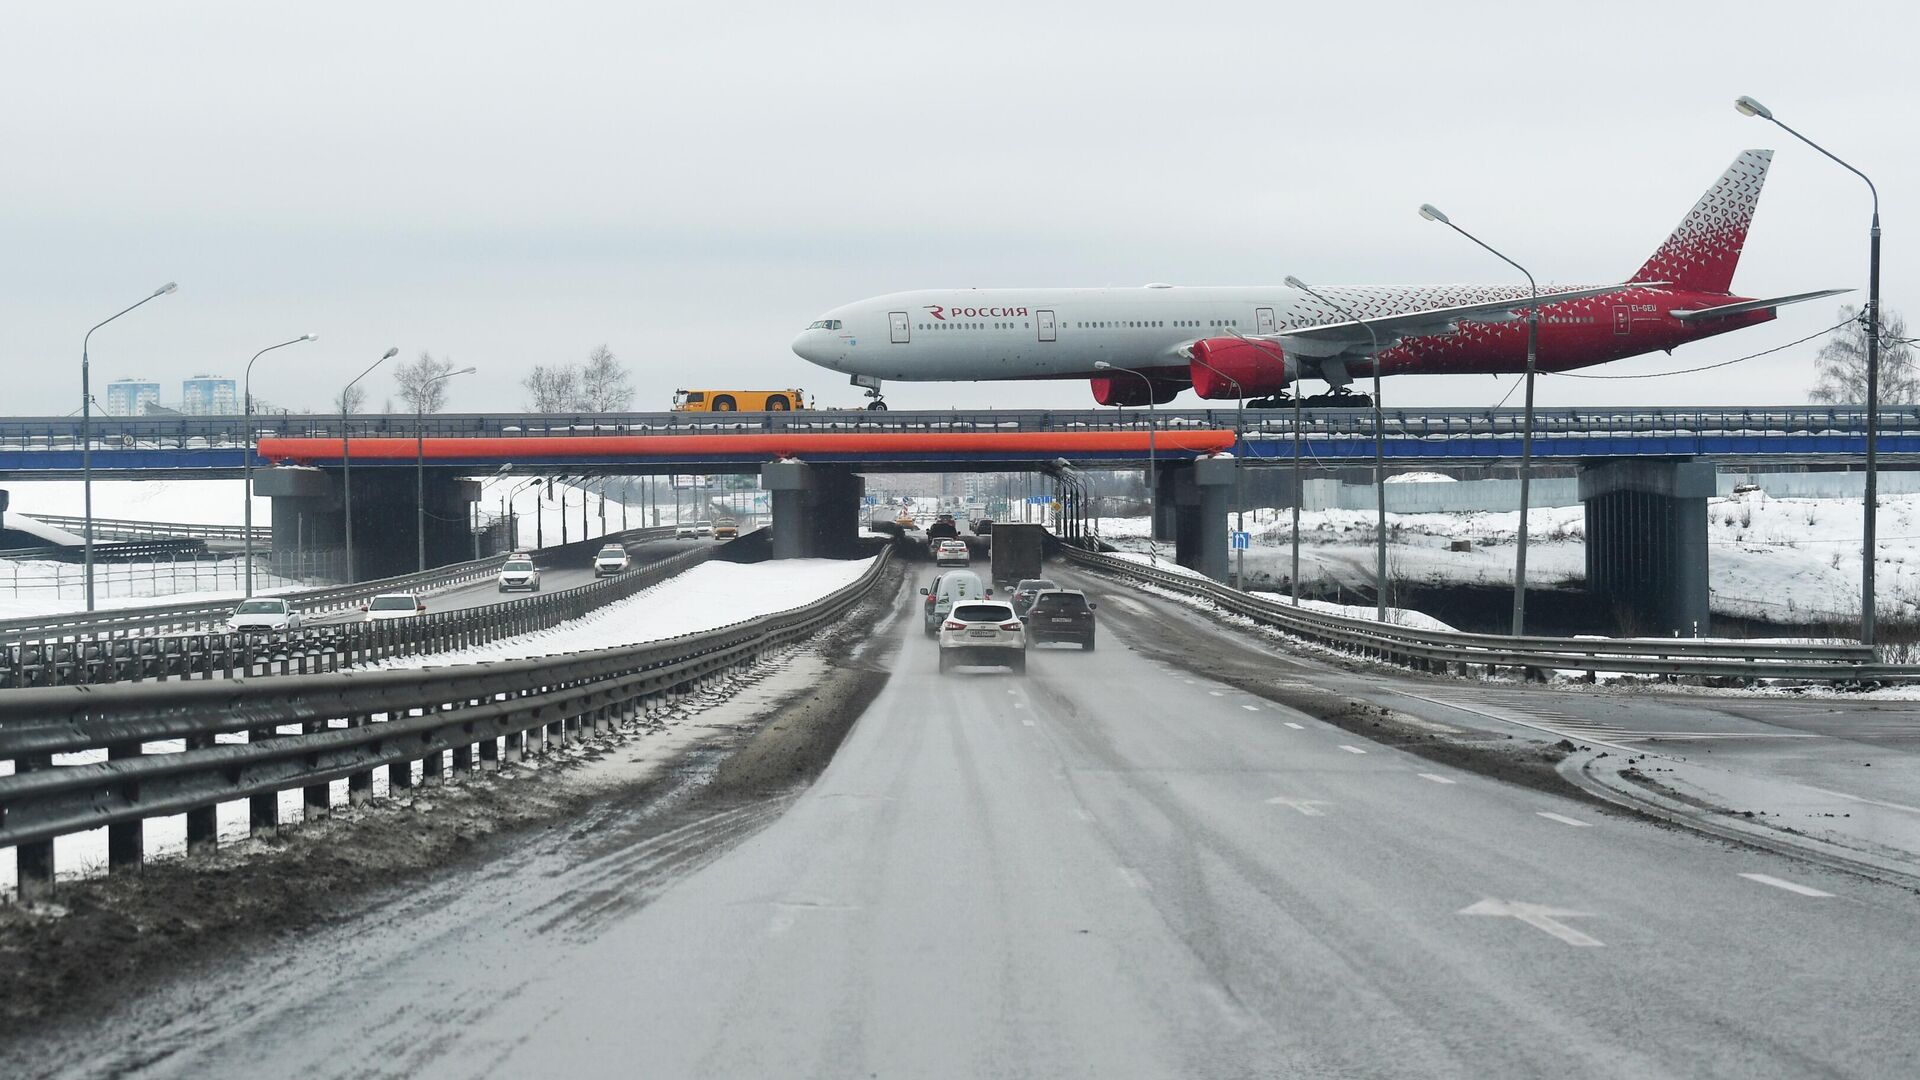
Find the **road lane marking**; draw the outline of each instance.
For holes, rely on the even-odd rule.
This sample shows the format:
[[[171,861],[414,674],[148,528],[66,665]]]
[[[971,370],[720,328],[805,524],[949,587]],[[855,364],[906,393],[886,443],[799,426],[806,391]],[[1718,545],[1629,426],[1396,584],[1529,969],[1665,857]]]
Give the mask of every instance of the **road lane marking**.
[[[1570,945],[1581,947],[1601,947],[1604,943],[1559,921],[1566,918],[1594,917],[1589,913],[1554,908],[1531,903],[1487,898],[1461,910],[1458,914],[1480,916],[1511,917],[1543,931]]]
[[[1537,816],[1566,825],[1576,827],[1592,827],[1592,823],[1551,812],[1538,811]]]
[[[1021,722],[1024,726],[1033,727],[1035,726],[1035,722],[1031,719],[1027,718],[1021,718]]]
[[[1210,696],[1221,697],[1225,696],[1224,692],[1215,690],[1209,691],[1208,692]]]
[[[1083,807],[1075,806],[1073,809],[1073,813],[1080,821],[1090,823],[1095,820],[1093,815]]]
[[[1130,886],[1138,890],[1144,891],[1150,888],[1150,884],[1144,876],[1136,870],[1130,867],[1122,866],[1117,869]]]
[[[1447,785],[1451,785],[1456,783],[1456,781],[1441,775],[1430,773],[1418,773],[1417,775],[1427,780],[1440,784]]]
[[[1353,754],[1362,755],[1367,754],[1366,750],[1351,745],[1341,744],[1339,748]]]
[[[1807,897],[1827,898],[1835,895],[1821,890],[1764,874],[1754,873],[1739,873],[1740,877],[1759,883]]]
[[[1295,730],[1304,730],[1304,726],[1298,723],[1287,721],[1284,724],[1289,728]]]
[[[1323,811],[1318,808],[1329,804],[1327,800],[1294,799],[1283,797],[1275,797],[1264,801],[1269,805],[1284,805],[1294,809],[1304,816],[1325,816]]]
[[[1244,710],[1257,712],[1261,710],[1259,705],[1244,704],[1241,706]]]

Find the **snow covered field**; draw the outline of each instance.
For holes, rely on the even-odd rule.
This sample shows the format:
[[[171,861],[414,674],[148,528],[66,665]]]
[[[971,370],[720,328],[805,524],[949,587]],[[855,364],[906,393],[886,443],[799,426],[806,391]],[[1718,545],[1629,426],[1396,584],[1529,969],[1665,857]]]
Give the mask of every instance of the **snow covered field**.
[[[558,627],[457,652],[399,659],[378,666],[389,669],[414,668],[519,658],[644,643],[705,630],[803,605],[855,581],[871,566],[871,561],[793,560],[755,564],[707,562],[641,593]],[[107,831],[103,828],[55,840],[55,866],[61,878],[92,876],[105,867]],[[184,816],[148,820],[144,848],[148,858],[180,854],[186,849]],[[244,839],[248,831],[247,803],[241,800],[220,805],[217,816],[222,844]],[[300,821],[302,794],[298,789],[280,793],[282,821]],[[0,895],[11,894],[17,865],[12,858],[0,858]],[[104,760],[105,751],[58,756],[54,763],[65,765]],[[147,745],[150,752],[179,751],[184,745],[175,741]],[[346,781],[335,782],[332,799],[337,806],[346,801]],[[385,795],[385,770],[375,773],[375,796]],[[221,742],[245,742],[244,736],[220,736]],[[0,763],[0,776],[11,771],[11,763]]]
[[[1782,622],[1857,620],[1862,500],[1777,498],[1758,492],[1709,500],[1710,584],[1715,612]],[[1401,582],[1500,585],[1511,584],[1518,513],[1388,514],[1390,576]],[[1308,584],[1369,589],[1374,569],[1374,515],[1371,511],[1327,510],[1301,513],[1301,578]],[[1895,495],[1881,498],[1876,565],[1882,619],[1920,619],[1920,495]],[[1584,510],[1575,506],[1535,509],[1529,515],[1529,579],[1536,584],[1573,583],[1585,578]],[[1262,509],[1247,514],[1254,545],[1245,559],[1250,584],[1283,584],[1290,570],[1290,510]],[[1145,518],[1101,519],[1101,537],[1137,550],[1146,534]],[[1455,540],[1471,541],[1469,552],[1449,551]]]
[[[92,485],[95,517],[200,524],[242,524],[244,517],[244,481],[236,479],[172,480],[98,480]],[[9,514],[84,516],[83,484],[78,481],[60,480],[56,481],[7,481],[3,486],[10,494]],[[270,522],[270,499],[258,496],[252,501],[255,525],[264,525]]]
[[[96,608],[115,609],[238,598],[243,594],[244,560],[238,556],[206,556],[167,562],[97,563],[95,568]],[[0,619],[83,611],[85,604],[84,566],[47,560],[8,560],[0,560]],[[256,593],[271,593],[314,587],[321,582],[289,580],[266,572],[264,560],[258,560],[255,569]]]

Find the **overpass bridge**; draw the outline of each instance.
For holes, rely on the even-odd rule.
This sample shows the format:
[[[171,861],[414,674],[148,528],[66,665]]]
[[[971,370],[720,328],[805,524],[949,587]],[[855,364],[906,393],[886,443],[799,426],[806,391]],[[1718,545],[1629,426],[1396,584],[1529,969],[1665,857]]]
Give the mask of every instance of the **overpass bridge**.
[[[1372,461],[1376,431],[1373,410],[1304,409],[1297,425],[1292,410],[1091,410],[543,414],[329,415],[102,418],[93,423],[92,468],[105,478],[232,477],[244,469],[250,434],[258,443],[256,492],[274,498],[274,536],[312,546],[341,543],[345,451],[351,447],[354,502],[366,510],[355,530],[356,576],[387,574],[412,566],[415,463],[425,463],[429,556],[437,565],[470,552],[466,506],[479,496],[471,475],[501,473],[565,476],[758,473],[773,495],[777,556],[832,554],[853,545],[863,472],[1050,471],[1061,458],[1088,470],[1159,466],[1157,537],[1173,542],[1179,561],[1216,577],[1225,577],[1227,500],[1237,459],[1251,466],[1364,466]],[[1667,630],[1706,626],[1705,506],[1716,469],[1781,465],[1857,466],[1864,458],[1866,413],[1855,406],[1536,409],[1534,459],[1579,467],[1588,515],[1588,581]],[[1523,437],[1520,409],[1386,410],[1379,419],[1381,443],[1390,466],[1485,466],[1517,462]],[[71,417],[0,420],[0,479],[73,478],[82,470],[79,422]],[[1920,407],[1882,408],[1879,452],[1889,465],[1920,465]]]

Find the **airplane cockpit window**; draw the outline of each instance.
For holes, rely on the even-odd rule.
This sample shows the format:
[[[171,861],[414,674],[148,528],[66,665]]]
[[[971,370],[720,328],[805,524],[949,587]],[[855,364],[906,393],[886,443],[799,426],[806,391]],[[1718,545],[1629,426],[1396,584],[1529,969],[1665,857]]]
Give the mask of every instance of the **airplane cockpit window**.
[[[825,319],[812,322],[806,329],[820,329],[837,330],[842,328],[843,324],[842,320],[834,319]]]

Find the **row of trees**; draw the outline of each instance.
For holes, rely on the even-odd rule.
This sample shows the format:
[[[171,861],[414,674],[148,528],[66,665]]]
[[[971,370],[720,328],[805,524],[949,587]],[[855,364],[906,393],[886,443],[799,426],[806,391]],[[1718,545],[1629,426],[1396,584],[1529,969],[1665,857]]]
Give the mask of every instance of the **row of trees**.
[[[630,374],[604,343],[594,348],[583,364],[538,365],[520,382],[530,395],[524,407],[533,412],[555,413],[624,411],[630,407],[634,393]],[[415,360],[402,363],[393,368],[393,378],[403,411],[433,413],[444,410],[449,399],[449,381],[442,377],[456,368],[452,358],[422,351]],[[355,385],[333,400],[335,410],[350,413],[364,412],[369,394],[364,386]],[[395,412],[395,402],[389,397],[382,411]]]

